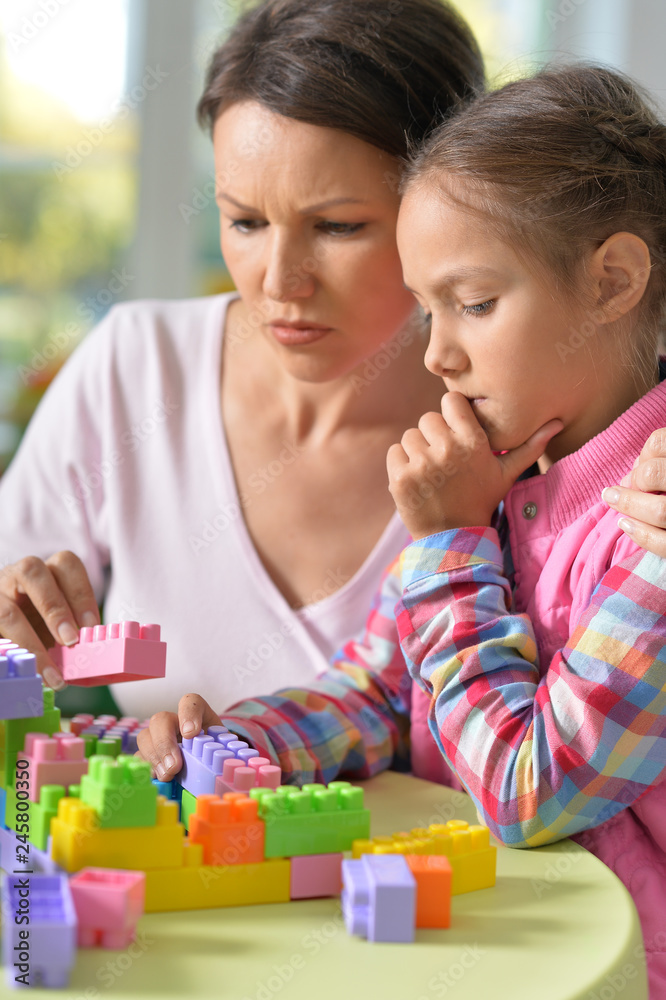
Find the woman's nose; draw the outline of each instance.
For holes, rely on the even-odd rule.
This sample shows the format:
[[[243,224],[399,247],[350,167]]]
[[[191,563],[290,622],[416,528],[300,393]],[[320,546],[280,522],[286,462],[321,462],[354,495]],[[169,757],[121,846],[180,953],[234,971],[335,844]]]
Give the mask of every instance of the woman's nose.
[[[314,289],[313,269],[308,267],[312,258],[298,250],[284,235],[272,240],[267,249],[263,285],[264,294],[275,301],[287,301],[293,298],[307,297],[313,293]]]

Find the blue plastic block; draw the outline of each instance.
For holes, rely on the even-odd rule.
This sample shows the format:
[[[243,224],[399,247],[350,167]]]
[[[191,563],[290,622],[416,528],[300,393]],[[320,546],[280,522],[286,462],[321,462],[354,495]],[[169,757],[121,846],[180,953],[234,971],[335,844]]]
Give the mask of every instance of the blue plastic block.
[[[29,876],[9,875],[3,877],[2,897],[3,919],[3,956],[7,984],[11,986],[43,986],[62,989],[68,985],[70,970],[76,958],[77,920],[67,875],[34,874]],[[29,915],[29,948],[24,949],[25,939],[20,936],[26,925],[15,923],[15,913],[21,910]]]
[[[0,719],[19,719],[42,716],[43,712],[42,683],[36,669],[36,657],[27,650],[8,640],[0,639]]]
[[[376,942],[409,943],[414,941],[416,910],[416,882],[403,855],[377,855],[367,854],[356,860],[343,860],[342,867],[343,881],[342,910],[348,932]]]
[[[206,734],[202,732],[193,738],[182,739],[181,750],[184,764],[174,780],[178,782],[194,796],[215,793],[215,778],[223,773],[224,760],[234,758],[245,761],[260,755],[258,750],[253,749],[224,726],[211,726]]]

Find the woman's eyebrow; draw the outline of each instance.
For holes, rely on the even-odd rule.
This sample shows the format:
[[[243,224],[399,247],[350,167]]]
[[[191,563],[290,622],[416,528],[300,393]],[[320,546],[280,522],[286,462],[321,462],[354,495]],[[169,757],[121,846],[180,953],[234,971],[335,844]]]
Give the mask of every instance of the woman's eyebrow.
[[[314,214],[335,206],[343,204],[367,204],[367,200],[358,198],[348,197],[337,197],[311,205],[299,210],[299,214],[303,215]],[[216,192],[216,200],[224,199],[243,211],[254,213],[258,213],[257,209],[242,203],[227,193],[221,192]]]

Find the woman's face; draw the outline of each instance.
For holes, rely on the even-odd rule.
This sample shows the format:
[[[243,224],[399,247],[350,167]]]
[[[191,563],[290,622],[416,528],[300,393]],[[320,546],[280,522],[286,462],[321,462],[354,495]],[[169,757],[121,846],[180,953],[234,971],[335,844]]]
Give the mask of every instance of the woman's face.
[[[376,148],[346,133],[303,123],[278,115],[256,102],[240,102],[225,110],[216,121],[213,135],[217,200],[221,214],[221,248],[227,267],[243,301],[244,317],[268,343],[282,365],[298,378],[317,383],[351,374],[402,329],[415,308],[414,298],[403,286],[401,265],[396,244],[396,227],[399,205],[396,160]]]

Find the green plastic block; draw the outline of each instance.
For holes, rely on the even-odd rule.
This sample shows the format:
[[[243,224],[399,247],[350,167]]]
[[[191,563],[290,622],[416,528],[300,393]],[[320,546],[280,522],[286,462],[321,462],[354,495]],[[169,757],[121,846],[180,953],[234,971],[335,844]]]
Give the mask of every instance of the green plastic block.
[[[252,789],[249,795],[259,801],[259,815],[266,823],[265,844],[265,858],[342,852],[351,848],[354,839],[367,839],[370,828],[370,811],[363,808],[363,790],[342,780],[325,786],[320,784],[305,785],[300,789],[290,786],[280,786],[277,790],[265,789]]]
[[[81,737],[84,741],[84,754],[87,759],[96,754],[97,750],[97,738],[93,733],[83,734],[82,732]]]
[[[97,745],[95,753],[99,755],[107,756],[116,758],[122,753],[122,741],[120,737],[102,737],[97,740]]]
[[[157,788],[152,784],[150,764],[131,755],[120,755],[116,758],[96,754],[89,759],[89,772],[80,779],[80,799],[97,811],[101,828],[135,827],[152,826],[156,824],[157,810]]]
[[[196,806],[197,798],[186,789],[182,788],[181,813],[180,820],[189,832],[189,822],[190,816],[196,812]]]
[[[0,721],[0,762],[2,766],[2,775],[0,779],[6,788],[13,787],[17,756],[23,749],[26,734],[30,732],[42,733],[51,736],[56,732],[60,731],[60,710],[54,707],[54,692],[51,688],[43,687],[43,715],[34,717]]]
[[[30,814],[30,829],[29,838],[31,842],[41,850],[46,850],[48,837],[50,832],[50,823],[52,818],[56,816],[60,799],[64,797],[66,793],[65,787],[58,785],[44,785],[40,791],[40,799],[38,803],[31,803]]]

